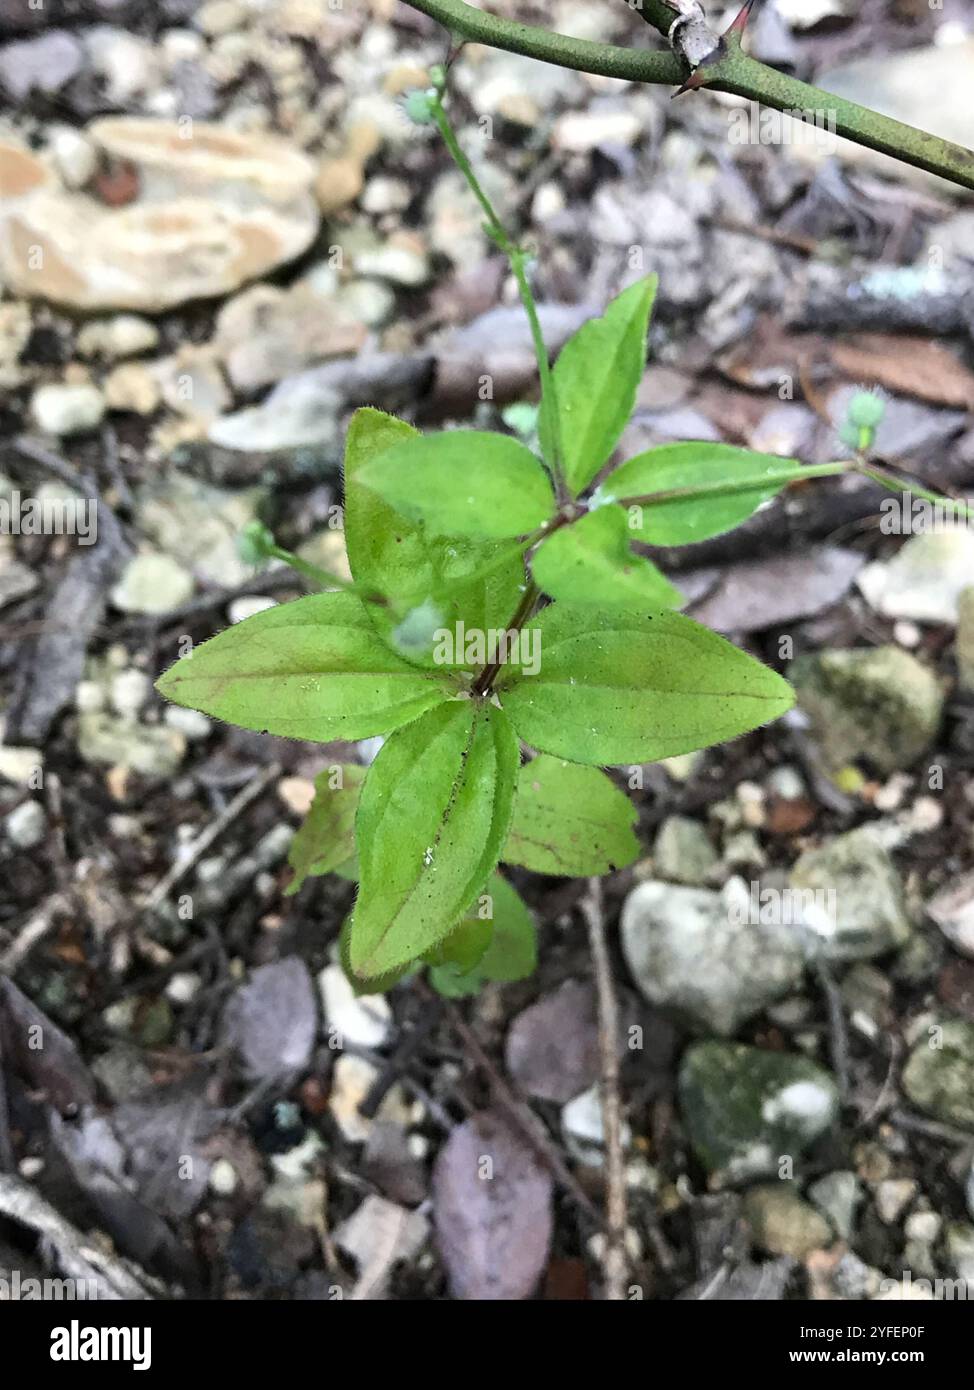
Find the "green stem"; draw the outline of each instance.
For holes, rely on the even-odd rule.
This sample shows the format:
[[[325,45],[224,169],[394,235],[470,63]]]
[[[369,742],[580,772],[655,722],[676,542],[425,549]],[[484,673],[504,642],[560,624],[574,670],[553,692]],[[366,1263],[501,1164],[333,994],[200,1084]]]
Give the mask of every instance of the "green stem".
[[[326,589],[338,589],[356,594],[365,601],[370,602],[385,603],[384,599],[379,596],[364,592],[355,582],[331,573],[318,567],[283,547],[275,544],[266,547],[265,553],[271,558],[279,559],[293,569]]]
[[[913,494],[938,506],[943,506],[951,509],[958,515],[974,522],[974,510],[964,501],[953,499],[937,493],[911,480],[902,479],[883,467],[863,462],[855,466],[857,471],[895,492]]]
[[[974,189],[974,152],[919,130],[779,72],[744,54],[735,35],[720,60],[707,68],[707,85],[714,90],[739,95],[789,113],[815,112],[834,117],[836,133],[969,189]],[[491,15],[459,0],[406,0],[410,6],[445,25],[458,40],[474,41],[572,69],[639,82],[678,86],[688,73],[676,53],[617,47],[569,37]],[[655,28],[666,34],[675,16],[661,0],[642,0],[641,16]]]
[[[833,462],[828,464],[802,466],[796,469],[791,477],[770,477],[766,474],[739,479],[698,485],[690,485],[632,497],[611,500],[621,506],[647,506],[675,501],[730,495],[762,489],[777,485],[781,486],[811,478],[833,476],[857,470],[854,462]]]
[[[559,425],[552,375],[537,308],[526,271],[528,253],[513,242],[482,186],[468,158],[461,147],[445,110],[440,93],[436,92],[431,98],[432,111],[438,129],[454,161],[484,212],[489,235],[508,260],[529,322],[541,387],[541,411],[547,426],[541,433],[543,455],[555,482],[559,502],[566,500],[568,495],[563,475]]]

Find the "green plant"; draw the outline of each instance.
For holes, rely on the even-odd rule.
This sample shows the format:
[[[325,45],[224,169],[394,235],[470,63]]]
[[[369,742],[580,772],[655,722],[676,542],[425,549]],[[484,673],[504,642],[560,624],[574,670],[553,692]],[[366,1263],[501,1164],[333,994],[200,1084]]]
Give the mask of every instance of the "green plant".
[[[309,875],[337,871],[359,879],[358,901],[342,936],[342,962],[359,989],[375,991],[423,963],[440,992],[463,995],[487,980],[515,979],[533,969],[536,948],[530,915],[510,884],[495,871],[501,861],[544,873],[596,876],[635,859],[634,809],[602,767],[641,764],[729,740],[783,715],[794,697],[783,677],[677,611],[684,599],[659,568],[632,549],[634,540],[674,547],[727,532],[793,482],[858,470],[905,487],[865,458],[883,413],[880,398],[860,392],[849,411],[851,459],[815,466],[719,444],[683,443],[648,450],[603,474],[630,415],[645,364],[655,278],[639,279],[573,336],[550,367],[529,279],[529,254],[504,229],[456,139],[444,105],[445,74],[436,71],[431,89],[408,99],[412,118],[436,125],[484,211],[486,230],[510,262],[533,333],[541,385],[540,409],[507,416],[522,438],[462,428],[424,437],[406,423],[374,409],[360,409],[350,422],[345,453],[345,535],[352,580],[251,617],[180,659],[157,683],[164,696],[246,728],[320,742],[388,736],[370,769],[339,765],[320,775],[314,804],[292,847],[293,893]],[[309,571],[257,525],[243,539],[249,558],[274,555]],[[522,767],[521,742],[537,753]],[[536,428],[540,458],[526,443]]]

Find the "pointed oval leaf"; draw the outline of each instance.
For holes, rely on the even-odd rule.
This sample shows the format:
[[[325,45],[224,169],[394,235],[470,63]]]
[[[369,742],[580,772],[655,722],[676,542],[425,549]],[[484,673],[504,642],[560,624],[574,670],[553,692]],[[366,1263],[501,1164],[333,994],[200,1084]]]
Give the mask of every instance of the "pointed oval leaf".
[[[421,956],[452,931],[497,861],[509,828],[519,757],[517,741],[505,714],[492,704],[459,699],[429,712],[386,742],[368,773],[360,798],[356,827],[361,883],[348,947],[352,972],[363,978],[385,973]]]
[[[359,764],[336,764],[319,774],[315,781],[315,797],[305,818],[292,840],[287,860],[295,875],[285,891],[286,897],[296,894],[309,876],[317,876],[342,869],[355,855],[354,826],[360,788],[367,770]]]
[[[575,877],[604,874],[634,862],[639,853],[639,843],[632,829],[637,819],[637,809],[601,770],[541,754],[523,767],[519,779],[512,822],[502,859],[540,873]]]
[[[612,453],[634,407],[637,389],[645,369],[647,328],[657,286],[657,276],[651,275],[628,287],[609,304],[603,316],[587,321],[569,340],[560,353],[552,373],[564,473],[573,495],[577,495],[591,482]]]
[[[776,718],[790,709],[795,695],[786,680],[714,633],[682,615],[669,612],[629,613],[563,604],[552,604],[535,620],[540,633],[540,669],[534,676],[510,666],[501,678],[500,700],[520,737],[535,748],[576,762],[605,765],[649,762],[723,742]]]
[[[571,602],[628,608],[649,607],[655,608],[680,607],[686,600],[651,561],[632,552],[626,514],[620,507],[606,505],[591,511],[572,524],[556,531],[538,547],[531,561],[532,574],[539,587],[554,598]]]
[[[365,486],[377,492],[406,517],[422,521],[431,533],[445,536],[505,539],[530,533],[552,517],[556,506],[551,484],[540,462],[523,444],[508,436],[480,431],[456,430],[405,440],[378,454],[361,468],[358,475]]]
[[[433,634],[440,628],[453,629],[458,622],[486,630],[505,625],[516,606],[524,579],[524,558],[517,543],[434,536],[421,521],[409,519],[361,480],[364,468],[373,460],[399,442],[422,439],[418,432],[406,423],[373,408],[362,408],[354,413],[347,432],[344,464],[346,548],[353,577],[363,588],[383,595],[389,601],[384,605],[369,605],[369,615],[382,635],[401,655],[418,664],[432,665]]]
[[[400,658],[380,640],[362,602],[352,594],[331,592],[305,597],[256,614],[210,639],[173,665],[156,683],[156,688],[168,699],[244,728],[310,741],[356,740],[391,731],[451,696],[454,688],[446,675],[421,671]]]
[[[804,469],[796,460],[758,453],[720,443],[692,442],[660,446],[633,457],[613,471],[598,490],[602,499],[622,502],[631,497],[695,488],[728,489],[663,500],[629,509],[632,537],[648,544],[667,546],[685,545],[710,538],[738,527],[787,484],[801,478]]]

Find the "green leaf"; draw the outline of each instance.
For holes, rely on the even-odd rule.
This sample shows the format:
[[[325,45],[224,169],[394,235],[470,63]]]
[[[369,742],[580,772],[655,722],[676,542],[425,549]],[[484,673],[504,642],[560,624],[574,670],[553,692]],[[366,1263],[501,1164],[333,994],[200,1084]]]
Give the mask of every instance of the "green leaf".
[[[490,944],[477,968],[485,980],[500,982],[510,982],[528,977],[537,966],[537,935],[533,918],[517,891],[502,875],[494,873],[488,883],[488,891],[492,900],[494,932]]]
[[[354,826],[360,788],[367,770],[359,764],[337,764],[321,772],[315,779],[316,794],[310,809],[292,841],[287,861],[294,872],[294,877],[286,889],[286,897],[296,894],[308,877],[343,870],[355,853]]]
[[[168,699],[247,729],[311,741],[356,740],[391,731],[452,696],[454,687],[447,676],[420,671],[389,650],[377,634],[360,599],[347,593],[322,593],[268,609],[216,635],[176,663],[157,681],[156,688]]]
[[[352,972],[350,960],[350,946],[353,915],[351,913],[344,919],[339,936],[339,962],[356,995],[360,996],[384,993],[414,970],[414,963],[410,962],[387,972],[382,975],[373,977],[368,980],[362,980]]]
[[[516,605],[524,579],[524,561],[519,547],[515,543],[436,537],[420,522],[408,519],[361,481],[365,465],[395,444],[422,438],[410,425],[380,411],[366,407],[354,413],[347,432],[345,458],[345,539],[352,577],[365,589],[385,596],[388,601],[384,606],[369,605],[369,616],[386,641],[409,660],[432,666],[433,635],[440,627],[454,629],[458,622],[485,630],[505,626]]]
[[[639,843],[632,829],[637,819],[637,809],[601,770],[541,754],[521,769],[510,832],[501,857],[505,862],[517,864],[539,873],[576,877],[603,874],[632,863],[639,855]]]
[[[625,512],[617,506],[600,506],[573,523],[557,530],[537,548],[531,562],[533,576],[539,587],[556,599],[579,603],[634,608],[680,607],[686,600],[650,560],[634,554]]]
[[[534,676],[515,666],[504,669],[498,695],[519,736],[534,748],[581,763],[608,765],[644,763],[703,748],[732,738],[780,716],[792,706],[794,695],[786,680],[706,628],[681,615],[669,612],[633,613],[557,603],[544,610],[535,621],[540,635],[540,668]]]
[[[551,484],[541,464],[523,444],[505,435],[458,429],[401,441],[373,458],[360,469],[359,479],[408,517],[423,521],[431,533],[448,536],[505,539],[533,532],[554,514],[555,504]]]
[[[518,744],[505,714],[492,704],[461,699],[439,707],[390,737],[369,770],[360,798],[356,827],[362,885],[354,914],[349,951],[352,971],[362,979],[381,974],[419,957],[451,932],[497,861],[509,827],[519,759]]]
[[[788,483],[803,476],[802,466],[795,460],[750,451],[719,443],[689,442],[657,447],[636,456],[616,468],[599,488],[598,497],[605,501],[622,501],[626,498],[693,488],[714,488],[714,492],[630,507],[630,524],[634,538],[651,545],[674,546],[701,541],[736,528]]]
[[[633,284],[610,303],[602,317],[587,321],[564,346],[552,370],[565,478],[574,496],[578,494],[591,482],[612,453],[634,407],[637,389],[645,369],[648,322],[657,287],[657,277],[653,274]]]
[[[492,930],[488,947],[472,967],[465,969],[461,959],[447,960],[430,968],[430,982],[437,991],[447,997],[461,997],[475,993],[488,981],[509,982],[527,977],[535,970],[537,962],[536,929],[531,914],[511,884],[498,873],[491,876],[487,886]],[[469,928],[475,941],[478,924],[482,930],[483,924],[475,914],[481,911],[482,895],[461,923],[461,931]]]

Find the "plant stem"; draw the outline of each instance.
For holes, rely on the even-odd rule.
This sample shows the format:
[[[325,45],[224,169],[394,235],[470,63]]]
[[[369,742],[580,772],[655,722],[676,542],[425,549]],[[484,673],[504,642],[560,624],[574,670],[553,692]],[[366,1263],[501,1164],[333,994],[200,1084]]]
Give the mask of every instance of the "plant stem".
[[[974,510],[964,501],[946,497],[910,480],[899,478],[886,468],[863,461],[856,466],[855,470],[896,492],[903,493],[911,493],[938,506],[945,506],[974,523]]]
[[[781,73],[744,54],[734,36],[720,60],[707,68],[707,85],[714,90],[740,95],[788,113],[825,113],[834,117],[836,133],[969,189],[974,189],[974,152]],[[686,78],[687,70],[675,53],[623,48],[569,37],[490,15],[460,0],[407,0],[408,5],[445,25],[457,39],[477,42],[572,69],[639,82],[677,86]],[[676,15],[660,0],[643,0],[639,12],[648,23],[665,34]]]
[[[386,601],[383,596],[365,591],[352,580],[346,579],[316,566],[283,547],[273,543],[266,548],[266,553],[269,558],[279,559],[293,569],[326,589],[337,589],[355,594],[364,601],[385,605]]]
[[[526,587],[519,604],[506,629],[510,633],[518,633],[531,616],[540,595],[539,587],[531,580]],[[496,661],[485,666],[478,674],[471,687],[471,696],[480,697],[488,694],[501,669],[502,662]]]
[[[856,471],[855,462],[834,462],[825,464],[802,466],[795,471],[793,476],[785,479],[770,477],[766,474],[739,479],[669,489],[647,494],[610,500],[621,506],[650,506],[658,503],[737,494],[756,490],[777,484],[782,485],[811,478],[831,476]]]
[[[544,457],[554,480],[559,502],[567,499],[561,460],[560,436],[553,384],[548,355],[534,298],[526,271],[528,252],[513,242],[482,186],[468,158],[462,149],[447,115],[440,94],[436,93],[432,99],[432,110],[439,131],[454,161],[484,212],[489,235],[508,260],[529,322],[541,387],[541,411],[548,428],[541,431],[542,453],[547,439],[550,443],[550,457]]]

